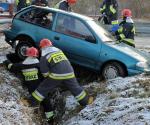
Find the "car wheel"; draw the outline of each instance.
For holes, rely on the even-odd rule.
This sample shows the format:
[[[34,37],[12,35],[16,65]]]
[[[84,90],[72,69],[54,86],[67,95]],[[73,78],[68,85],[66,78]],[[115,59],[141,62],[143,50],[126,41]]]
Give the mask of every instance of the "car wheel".
[[[27,42],[23,41],[19,41],[19,42],[16,47],[15,52],[21,60],[24,60],[26,58],[25,53],[26,48],[33,46],[31,43],[26,41]]]
[[[124,66],[117,62],[112,62],[107,64],[106,64],[103,69],[102,72],[102,77],[105,79],[111,79],[115,78],[119,76],[124,77],[126,76],[126,71],[124,67],[122,67]]]

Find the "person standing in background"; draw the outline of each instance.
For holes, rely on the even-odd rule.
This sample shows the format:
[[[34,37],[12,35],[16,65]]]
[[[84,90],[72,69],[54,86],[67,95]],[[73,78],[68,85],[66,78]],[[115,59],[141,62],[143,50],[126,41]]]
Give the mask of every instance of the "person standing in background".
[[[72,10],[70,5],[74,4],[78,1],[76,0],[61,0],[61,1],[57,3],[54,7],[54,8],[59,9],[66,11],[72,11]]]
[[[17,10],[18,11],[22,10],[21,9],[26,7],[30,5],[31,3],[31,1],[29,0],[16,0]]]
[[[32,3],[32,5],[43,6],[48,6],[48,0],[33,0]]]
[[[7,1],[9,5],[9,9],[8,9],[10,17],[13,17],[14,6],[14,2],[16,1],[13,0],[7,0]]]

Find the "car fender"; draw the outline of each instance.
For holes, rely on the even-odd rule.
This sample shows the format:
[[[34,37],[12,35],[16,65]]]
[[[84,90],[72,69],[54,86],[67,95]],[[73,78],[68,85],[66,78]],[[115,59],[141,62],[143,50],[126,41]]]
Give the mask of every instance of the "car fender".
[[[16,35],[18,36],[15,37],[15,41],[21,39],[27,38],[31,40],[30,41],[34,46],[35,44],[36,39],[35,36],[31,36],[30,34],[20,33]]]

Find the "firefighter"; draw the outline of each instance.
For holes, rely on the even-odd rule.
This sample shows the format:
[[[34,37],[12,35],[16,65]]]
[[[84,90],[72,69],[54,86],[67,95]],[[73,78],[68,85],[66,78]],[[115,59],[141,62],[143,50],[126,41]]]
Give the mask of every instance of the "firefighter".
[[[118,24],[118,5],[117,0],[103,0],[103,2],[100,6],[100,12],[103,16],[104,23],[106,24],[110,24],[114,25]]]
[[[31,5],[31,1],[29,0],[16,0],[17,10],[18,11],[19,11],[24,8],[30,5]]]
[[[43,79],[43,78],[39,71],[39,60],[37,58],[39,54],[37,53],[39,53],[37,49],[33,47],[29,48],[27,48],[26,53],[27,58],[22,62],[20,63],[13,63],[8,60],[4,61],[4,65],[5,64],[9,71],[14,72],[14,73],[21,72],[21,73],[23,80],[23,84],[28,90],[30,94],[37,88]],[[50,102],[51,101],[47,98],[46,97],[42,103],[42,105],[44,109],[45,115],[47,120],[49,120],[49,118],[52,114],[52,108]],[[9,57],[7,58],[13,58],[17,55],[13,54],[11,54],[7,56]],[[22,99],[21,101],[25,104],[27,103],[26,100],[28,99]]]
[[[13,17],[13,13],[14,9],[13,11],[14,7],[14,0],[7,0],[7,1],[9,5],[9,9],[8,9],[10,17]]]
[[[122,16],[123,20],[119,25],[119,29],[117,30],[115,34],[116,34],[116,37],[119,42],[123,42],[131,46],[135,47],[134,38],[135,32],[135,28],[134,23],[131,17],[132,17],[132,13],[130,9],[124,9],[122,12]]]
[[[78,83],[75,77],[75,75],[72,67],[70,63],[67,58],[61,50],[53,46],[52,45],[51,41],[47,39],[42,39],[40,42],[41,53],[40,64],[40,70],[41,72],[45,78],[44,80],[32,94],[32,96],[31,100],[28,101],[31,103],[35,103],[36,102],[37,104],[42,102],[48,95],[48,93],[52,91],[56,88],[63,87],[71,91],[71,93],[75,96],[76,100],[80,103],[81,106],[86,106],[87,104],[91,104],[93,101],[93,97],[88,97],[87,93],[84,90]],[[53,117],[52,115],[51,117]]]
[[[32,3],[32,5],[43,6],[48,6],[48,1],[46,0],[34,0]]]
[[[71,6],[70,5],[74,4],[78,1],[76,0],[62,0],[56,4],[54,8],[60,9],[66,11],[72,11]]]

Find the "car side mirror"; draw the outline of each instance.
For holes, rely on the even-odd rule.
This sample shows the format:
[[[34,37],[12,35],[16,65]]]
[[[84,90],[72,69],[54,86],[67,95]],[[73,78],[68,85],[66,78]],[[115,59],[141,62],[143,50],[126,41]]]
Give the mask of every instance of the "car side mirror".
[[[96,39],[94,37],[90,36],[86,36],[85,40],[92,43],[96,43]]]

